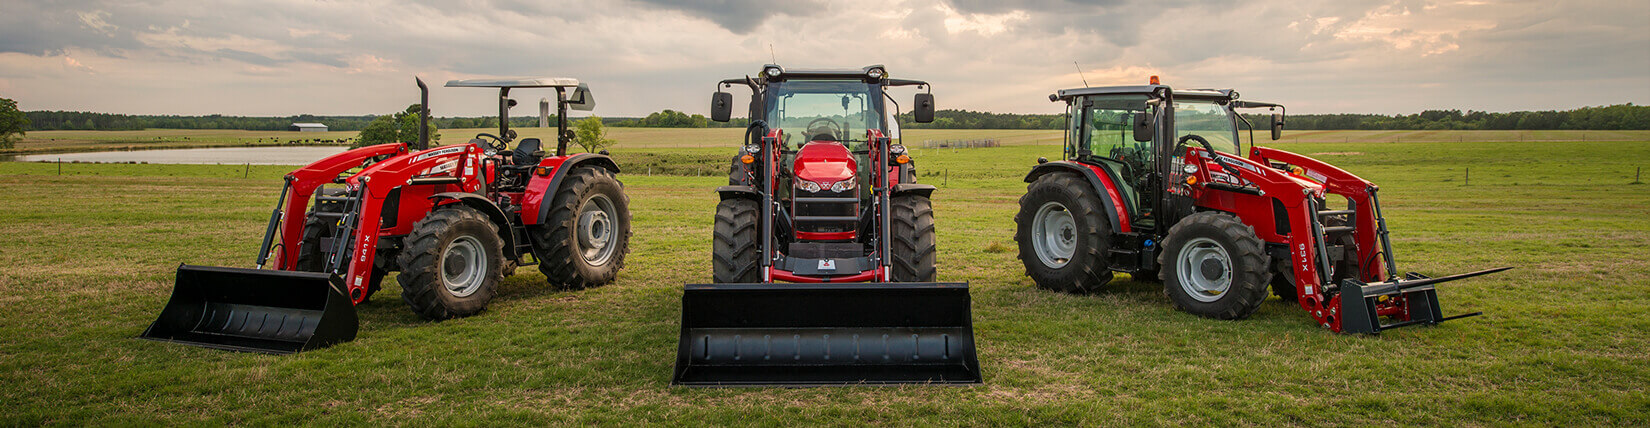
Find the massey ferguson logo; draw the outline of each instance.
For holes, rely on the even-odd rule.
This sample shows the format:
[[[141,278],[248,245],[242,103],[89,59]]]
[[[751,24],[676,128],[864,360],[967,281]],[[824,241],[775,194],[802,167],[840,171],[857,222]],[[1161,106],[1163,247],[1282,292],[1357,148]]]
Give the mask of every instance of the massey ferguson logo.
[[[455,146],[447,148],[441,149],[416,156],[413,161],[418,161],[439,156],[462,152],[466,148],[463,146]]]

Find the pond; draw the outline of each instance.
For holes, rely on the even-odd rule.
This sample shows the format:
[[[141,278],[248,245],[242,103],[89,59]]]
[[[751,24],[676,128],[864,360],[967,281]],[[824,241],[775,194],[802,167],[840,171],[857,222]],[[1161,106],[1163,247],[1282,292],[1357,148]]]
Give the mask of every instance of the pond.
[[[157,164],[204,164],[305,165],[330,155],[346,151],[348,147],[336,146],[304,146],[300,147],[254,147],[179,149],[95,152],[12,156],[5,160],[32,162],[43,161],[124,163],[131,162]]]

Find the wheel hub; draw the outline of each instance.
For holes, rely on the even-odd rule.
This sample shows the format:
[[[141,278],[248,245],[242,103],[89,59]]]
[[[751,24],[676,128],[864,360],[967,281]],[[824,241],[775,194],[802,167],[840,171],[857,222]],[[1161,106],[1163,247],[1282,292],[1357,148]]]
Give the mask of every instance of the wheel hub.
[[[620,234],[615,223],[617,216],[616,208],[611,199],[601,194],[595,194],[582,204],[575,229],[576,242],[580,254],[586,263],[595,266],[603,265],[611,259],[618,245],[617,241]]]
[[[1214,302],[1223,297],[1232,285],[1232,270],[1230,257],[1226,249],[1212,239],[1200,237],[1192,239],[1183,246],[1176,258],[1176,277],[1183,291],[1192,298],[1201,302]]]
[[[443,252],[440,261],[442,279],[445,287],[455,297],[466,297],[474,293],[479,289],[486,276],[486,258],[483,252],[481,242],[474,237],[465,235],[454,239]]]
[[[1031,240],[1037,256],[1044,265],[1053,268],[1060,268],[1069,263],[1075,254],[1078,235],[1074,217],[1066,207],[1058,202],[1049,202],[1038,208],[1032,222]]]

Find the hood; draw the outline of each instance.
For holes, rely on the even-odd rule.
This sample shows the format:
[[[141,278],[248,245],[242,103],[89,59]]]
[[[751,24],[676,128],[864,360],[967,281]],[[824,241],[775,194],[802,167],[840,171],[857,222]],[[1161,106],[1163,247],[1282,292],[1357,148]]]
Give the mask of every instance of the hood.
[[[850,151],[841,143],[825,141],[815,141],[806,144],[798,152],[794,162],[796,177],[816,183],[822,186],[828,186],[833,183],[856,177],[857,166]]]

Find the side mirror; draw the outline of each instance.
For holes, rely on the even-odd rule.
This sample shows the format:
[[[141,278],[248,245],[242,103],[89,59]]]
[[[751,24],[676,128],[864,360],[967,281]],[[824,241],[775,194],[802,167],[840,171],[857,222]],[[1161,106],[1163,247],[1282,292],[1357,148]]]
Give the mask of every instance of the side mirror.
[[[730,121],[733,97],[731,93],[725,92],[717,92],[713,94],[711,106],[711,115],[710,119],[717,122],[726,122]]]
[[[577,86],[572,95],[568,100],[568,107],[573,110],[582,111],[592,111],[595,107],[595,102],[586,84],[581,83]]]
[[[915,95],[913,110],[914,121],[918,123],[929,123],[933,122],[935,114],[935,105],[932,93],[920,93]]]
[[[1132,122],[1133,128],[1133,139],[1138,142],[1148,142],[1152,141],[1155,135],[1155,121],[1151,112],[1146,111],[1132,113],[1133,118]]]
[[[1283,115],[1279,113],[1273,113],[1271,116],[1271,140],[1281,140],[1283,128],[1284,126]]]

